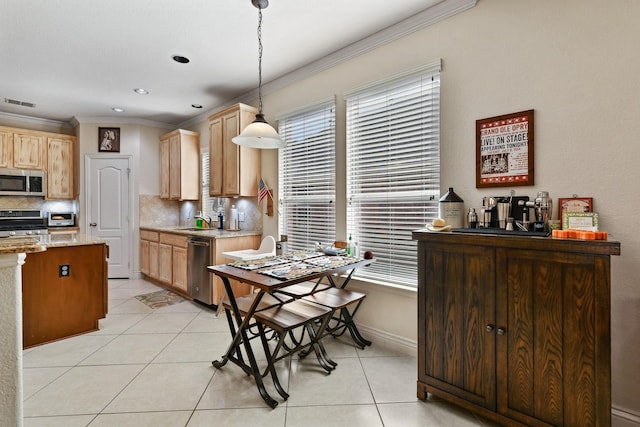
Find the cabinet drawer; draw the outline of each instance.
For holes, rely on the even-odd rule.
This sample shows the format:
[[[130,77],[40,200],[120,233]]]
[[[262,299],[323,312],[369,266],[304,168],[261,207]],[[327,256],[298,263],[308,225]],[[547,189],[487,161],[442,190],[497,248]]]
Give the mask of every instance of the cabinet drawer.
[[[186,248],[187,246],[187,237],[183,235],[172,234],[164,233],[160,233],[160,242],[166,244]]]
[[[159,233],[157,232],[145,230],[140,230],[140,238],[144,240],[155,241],[157,242],[159,239]]]

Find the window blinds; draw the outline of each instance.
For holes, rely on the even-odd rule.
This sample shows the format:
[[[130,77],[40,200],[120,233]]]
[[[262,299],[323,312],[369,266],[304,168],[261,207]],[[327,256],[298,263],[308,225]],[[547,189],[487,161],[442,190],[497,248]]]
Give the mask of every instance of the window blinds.
[[[439,66],[422,70],[348,94],[345,98],[347,115],[347,226],[358,246],[360,252],[371,250],[377,260],[369,266],[359,270],[358,275],[376,280],[407,286],[417,286],[417,244],[412,240],[411,231],[424,227],[428,219],[437,216],[439,194],[440,150],[440,81]]]
[[[202,177],[201,188],[202,214],[211,218],[214,218],[213,201],[209,193],[209,183],[210,177],[209,164],[210,166],[209,157],[209,152],[201,152],[201,168],[202,172],[201,177]]]
[[[280,233],[288,235],[288,250],[299,250],[312,248],[316,242],[331,243],[335,240],[335,104],[333,100],[281,118],[278,124],[278,133],[287,143],[287,147],[279,150],[279,191],[280,199],[279,208],[281,216]]]

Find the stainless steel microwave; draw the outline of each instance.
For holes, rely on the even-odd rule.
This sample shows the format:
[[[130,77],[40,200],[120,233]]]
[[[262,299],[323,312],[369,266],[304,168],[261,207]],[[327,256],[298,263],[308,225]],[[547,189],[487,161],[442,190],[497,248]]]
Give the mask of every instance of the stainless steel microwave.
[[[15,196],[45,196],[46,185],[45,174],[43,170],[12,169],[0,168],[0,195]]]

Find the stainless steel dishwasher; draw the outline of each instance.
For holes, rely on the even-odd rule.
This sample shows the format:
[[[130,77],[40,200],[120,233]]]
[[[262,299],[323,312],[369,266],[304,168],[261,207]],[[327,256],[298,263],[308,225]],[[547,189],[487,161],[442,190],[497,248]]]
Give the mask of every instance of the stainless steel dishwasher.
[[[190,236],[188,239],[188,264],[187,268],[188,276],[188,292],[191,297],[196,300],[209,305],[213,305],[212,293],[213,275],[209,273],[206,267],[210,265],[211,257],[211,238],[200,236]]]

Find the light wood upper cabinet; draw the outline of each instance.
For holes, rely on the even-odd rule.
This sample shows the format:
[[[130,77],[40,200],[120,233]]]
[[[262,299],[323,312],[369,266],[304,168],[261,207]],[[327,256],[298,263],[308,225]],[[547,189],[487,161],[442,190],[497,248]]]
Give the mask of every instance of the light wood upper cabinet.
[[[260,163],[260,149],[239,146],[232,142],[232,138],[236,136],[248,125],[254,120],[258,110],[253,107],[243,104],[236,104],[209,117],[210,142],[210,180],[209,187],[211,196],[257,196],[257,187],[261,172]]]
[[[160,137],[161,171],[161,198],[175,200],[198,200],[200,193],[200,167],[199,133],[185,130],[178,129]]]
[[[170,170],[169,149],[169,139],[160,139],[160,149],[161,171],[161,186],[160,199],[169,199],[170,195],[169,189],[170,185],[170,181],[169,174],[165,172]]]
[[[76,195],[75,176],[76,172],[75,163],[75,158],[76,142],[75,137],[49,137],[47,140],[47,188],[46,195],[47,199],[74,199]]]
[[[13,131],[4,130],[0,129],[0,168],[11,168],[13,165]]]
[[[78,188],[77,183],[77,160],[78,156],[77,137],[69,135],[28,130],[17,128],[4,127],[0,126],[0,168],[14,168],[44,170],[46,174],[46,199],[74,199],[77,195]]]
[[[13,167],[15,168],[44,170],[46,162],[46,140],[44,135],[28,133],[14,133],[13,140],[14,144],[13,149]]]

